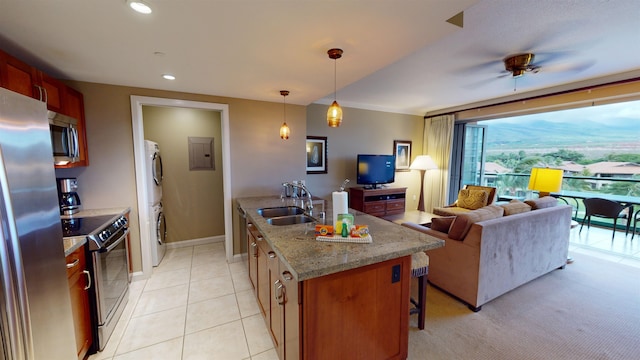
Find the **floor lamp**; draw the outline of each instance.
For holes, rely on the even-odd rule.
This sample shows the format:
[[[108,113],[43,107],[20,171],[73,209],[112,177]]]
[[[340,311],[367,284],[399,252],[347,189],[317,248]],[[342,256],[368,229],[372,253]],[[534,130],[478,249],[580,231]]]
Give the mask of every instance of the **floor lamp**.
[[[420,211],[425,211],[424,202],[424,190],[423,192],[424,184],[424,177],[426,170],[437,169],[437,166],[430,156],[426,155],[419,155],[413,161],[409,168],[412,170],[419,170],[421,175],[420,187],[420,191],[418,209]]]

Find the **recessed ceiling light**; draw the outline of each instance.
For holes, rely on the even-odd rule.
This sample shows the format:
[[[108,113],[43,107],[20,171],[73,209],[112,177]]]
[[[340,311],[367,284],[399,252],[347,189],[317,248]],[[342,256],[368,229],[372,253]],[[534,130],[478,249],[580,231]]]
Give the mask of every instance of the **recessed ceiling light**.
[[[144,14],[150,14],[152,11],[150,5],[145,2],[141,0],[127,0],[128,5],[134,10],[139,13]]]
[[[170,74],[163,74],[162,77],[167,80],[175,80],[175,76]]]

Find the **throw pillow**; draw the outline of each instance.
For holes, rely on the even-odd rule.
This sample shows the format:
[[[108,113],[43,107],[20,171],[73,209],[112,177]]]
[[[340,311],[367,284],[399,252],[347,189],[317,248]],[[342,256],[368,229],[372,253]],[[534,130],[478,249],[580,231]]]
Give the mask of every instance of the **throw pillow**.
[[[531,206],[532,210],[540,209],[545,208],[552,207],[557,205],[557,199],[551,196],[545,196],[541,198],[525,200],[525,203]]]
[[[450,216],[446,217],[436,217],[432,218],[431,223],[431,229],[437,231],[445,233],[448,233],[451,225],[454,220],[457,217],[453,216]]]
[[[520,213],[527,212],[531,210],[531,206],[525,203],[515,199],[514,199],[509,202],[510,203],[500,205],[504,210],[504,216],[506,216]]]
[[[488,193],[483,190],[479,190],[461,189],[458,195],[457,206],[460,207],[471,210],[475,210],[483,207],[487,205],[488,199]]]
[[[463,214],[458,215],[453,222],[449,230],[448,237],[455,240],[463,240],[470,228],[472,224],[482,221],[502,217],[504,212],[502,207],[495,205],[489,205],[482,208]]]

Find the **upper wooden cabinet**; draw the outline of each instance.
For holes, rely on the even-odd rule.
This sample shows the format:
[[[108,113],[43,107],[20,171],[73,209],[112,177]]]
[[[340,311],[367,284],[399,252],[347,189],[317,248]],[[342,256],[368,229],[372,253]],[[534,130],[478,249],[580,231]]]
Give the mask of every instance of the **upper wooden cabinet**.
[[[65,168],[83,166],[89,166],[85,125],[83,94],[69,87],[60,81],[8,54],[0,50],[0,86],[47,103],[47,108],[52,111],[73,117],[78,120],[78,127],[80,155],[78,162],[62,165],[56,165],[56,168]]]
[[[1,51],[0,52],[0,86],[18,93],[34,98],[39,99],[40,95],[39,89],[35,85],[39,83],[38,78],[38,70],[23,62]]]

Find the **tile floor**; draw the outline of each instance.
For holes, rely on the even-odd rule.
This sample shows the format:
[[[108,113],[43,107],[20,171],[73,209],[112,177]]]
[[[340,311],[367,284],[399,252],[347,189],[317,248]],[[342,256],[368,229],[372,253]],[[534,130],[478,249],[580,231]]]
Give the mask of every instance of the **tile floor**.
[[[149,279],[131,282],[129,302],[104,350],[89,357],[90,360],[110,359],[115,360],[144,359],[171,360],[203,359],[276,360],[277,356],[254,297],[244,261],[228,264],[225,260],[224,243],[209,244],[168,250],[163,260]]]
[[[168,250],[161,264],[155,269],[150,279],[135,281],[131,284],[129,302],[115,330],[104,351],[90,356],[89,360],[127,360],[131,359],[184,360],[190,359],[259,360],[278,359],[255,299],[244,262],[226,264],[223,243],[210,244]],[[640,268],[640,236],[636,235],[633,241],[618,230],[615,240],[611,241],[611,230],[592,227],[579,233],[579,227],[572,230],[571,236],[570,253],[583,253]],[[411,317],[411,325],[415,326],[415,316]]]

